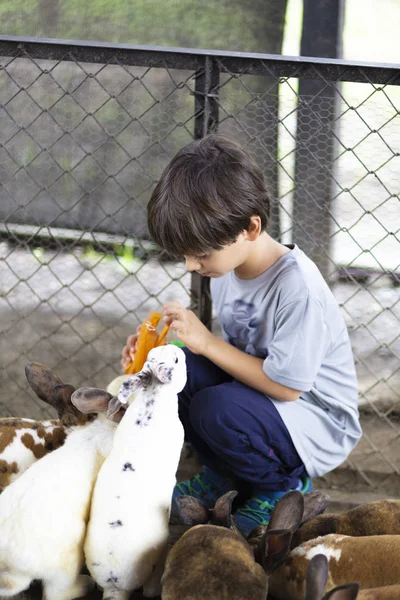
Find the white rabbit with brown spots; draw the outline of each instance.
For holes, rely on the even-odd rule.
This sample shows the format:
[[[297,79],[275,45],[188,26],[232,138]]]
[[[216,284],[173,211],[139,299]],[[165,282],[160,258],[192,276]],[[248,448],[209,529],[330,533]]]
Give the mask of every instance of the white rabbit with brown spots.
[[[90,520],[85,543],[86,564],[93,578],[104,589],[103,598],[110,600],[124,600],[129,598],[130,592],[144,585],[144,594],[150,596],[159,595],[160,591],[154,580],[157,567],[166,552],[171,501],[184,435],[183,428],[178,415],[178,394],[184,387],[186,380],[186,364],[184,352],[172,344],[151,349],[141,372],[128,378],[123,384],[118,395],[119,400],[124,403],[129,399],[130,403],[115,435],[112,451],[104,463],[98,476],[93,495]],[[133,403],[130,395],[136,391]]]
[[[32,464],[63,445],[68,435],[76,428],[78,413],[71,403],[71,395],[75,388],[69,384],[64,384],[58,376],[48,367],[38,362],[30,362],[25,367],[25,372],[29,385],[38,397],[57,411],[58,418],[37,421],[29,418],[11,417],[0,418],[0,493],[4,490],[8,485],[20,477]],[[119,384],[119,388],[126,375],[112,381],[106,389],[113,395],[108,388],[113,389]],[[80,420],[86,422],[87,418],[82,415]]]
[[[110,450],[117,423],[106,418],[105,414],[94,415],[113,410],[113,398],[106,392],[92,396],[86,394],[84,404],[80,404],[80,391],[72,393],[74,388],[70,385],[69,393],[65,393],[59,400],[68,404],[69,418],[76,425],[66,438],[64,445],[32,465],[20,477],[4,490],[0,498],[0,596],[7,597],[13,596],[28,588],[33,580],[42,580],[45,600],[69,600],[83,596],[86,592],[90,578],[80,574],[83,563],[83,543],[89,513],[91,494],[99,468]]]
[[[39,398],[56,409],[59,419],[49,419],[38,421],[27,418],[10,417],[0,418],[0,492],[17,479],[34,463],[47,454],[63,445],[68,434],[76,424],[76,409],[70,404],[70,397],[75,388],[62,382],[60,378],[50,369],[41,363],[32,362],[25,365],[25,373],[30,386]]]

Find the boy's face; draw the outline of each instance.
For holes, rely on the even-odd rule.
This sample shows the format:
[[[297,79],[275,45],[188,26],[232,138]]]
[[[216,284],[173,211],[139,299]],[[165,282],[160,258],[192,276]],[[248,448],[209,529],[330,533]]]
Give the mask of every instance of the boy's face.
[[[247,257],[248,248],[245,242],[245,234],[240,234],[236,240],[232,244],[224,246],[221,250],[211,250],[200,256],[192,256],[184,255],[186,269],[191,272],[196,271],[201,275],[216,278],[220,277],[235,269],[244,263]]]

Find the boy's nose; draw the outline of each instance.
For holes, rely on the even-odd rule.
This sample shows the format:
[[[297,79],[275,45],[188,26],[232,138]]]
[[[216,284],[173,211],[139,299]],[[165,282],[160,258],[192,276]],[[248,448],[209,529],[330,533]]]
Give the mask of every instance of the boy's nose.
[[[185,264],[186,270],[190,272],[199,270],[201,267],[201,265],[198,260],[197,260],[193,257],[191,257],[185,256]]]

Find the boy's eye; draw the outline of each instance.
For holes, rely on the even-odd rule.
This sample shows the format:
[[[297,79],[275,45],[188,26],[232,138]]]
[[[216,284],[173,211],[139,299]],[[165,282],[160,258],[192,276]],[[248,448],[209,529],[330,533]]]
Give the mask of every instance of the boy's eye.
[[[198,260],[202,260],[206,259],[211,255],[209,254],[203,254],[205,255],[197,256],[196,259]]]

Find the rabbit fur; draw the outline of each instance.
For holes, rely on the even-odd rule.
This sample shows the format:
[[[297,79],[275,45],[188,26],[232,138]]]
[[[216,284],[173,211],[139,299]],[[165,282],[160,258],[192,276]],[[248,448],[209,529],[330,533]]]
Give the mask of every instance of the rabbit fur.
[[[70,407],[62,401],[62,397],[66,398],[73,387],[63,383],[59,377],[45,365],[32,361],[25,366],[25,373],[30,386],[39,398],[56,409],[59,419],[50,419],[39,421],[27,418],[10,417],[0,418],[0,492],[19,477],[35,462],[50,452],[63,445],[70,426],[76,425],[76,418],[72,419],[68,411]]]
[[[38,362],[30,362],[25,367],[25,373],[30,386],[38,397],[57,411],[58,418],[37,421],[29,418],[9,417],[0,418],[0,493],[11,483],[20,477],[31,465],[44,456],[63,445],[67,436],[76,426],[76,411],[68,400],[74,388],[68,384],[64,384],[58,376],[49,368]],[[107,391],[114,397],[116,393],[110,390],[118,389],[127,376],[121,376],[114,379],[107,387]]]
[[[11,485],[6,488],[0,497],[0,596],[10,597],[28,588],[31,582],[36,579],[42,580],[45,600],[70,600],[82,596],[86,592],[90,578],[79,574],[83,565],[83,543],[89,512],[91,494],[98,471],[104,459],[110,450],[117,423],[107,419],[105,414],[112,399],[111,395],[102,391],[102,398],[87,398],[84,406],[75,402],[72,386],[64,386],[58,401],[66,407],[70,424],[75,423],[62,446],[32,465]]]
[[[144,594],[150,597],[160,594],[158,579],[161,575],[161,564],[166,554],[171,499],[184,436],[183,428],[178,415],[178,394],[186,384],[186,362],[184,352],[172,344],[151,349],[141,372],[126,379],[119,391],[118,398],[122,403],[130,403],[116,433],[112,450],[99,472],[93,495],[90,520],[85,543],[86,564],[93,578],[103,589],[103,599],[122,600],[128,598],[131,591],[145,585]],[[131,393],[135,391],[134,402]]]
[[[356,600],[395,600],[400,599],[400,585],[392,585],[383,587],[366,589],[360,590],[359,582],[353,582],[341,585],[330,590],[324,595],[329,573],[328,562],[328,558],[323,554],[316,554],[310,561],[307,570],[305,600]]]
[[[182,523],[193,526],[177,541],[168,554],[162,581],[162,600],[205,600],[211,598],[215,600],[265,600],[267,596],[269,576],[289,551],[292,533],[300,524],[304,511],[304,496],[298,491],[287,493],[277,504],[272,515],[273,527],[264,529],[258,536],[246,541],[237,529],[231,513],[232,502],[238,492],[232,491],[219,498],[213,510],[209,512],[199,499],[183,496],[177,499],[178,509]],[[325,508],[324,497],[313,495],[313,514]]]
[[[332,533],[353,536],[365,536],[395,534],[400,534],[400,501],[395,499],[383,499],[372,502],[363,504],[356,506],[341,514],[324,514],[316,517],[301,526],[297,532],[293,535],[292,547],[296,547],[306,541],[325,535]]]

